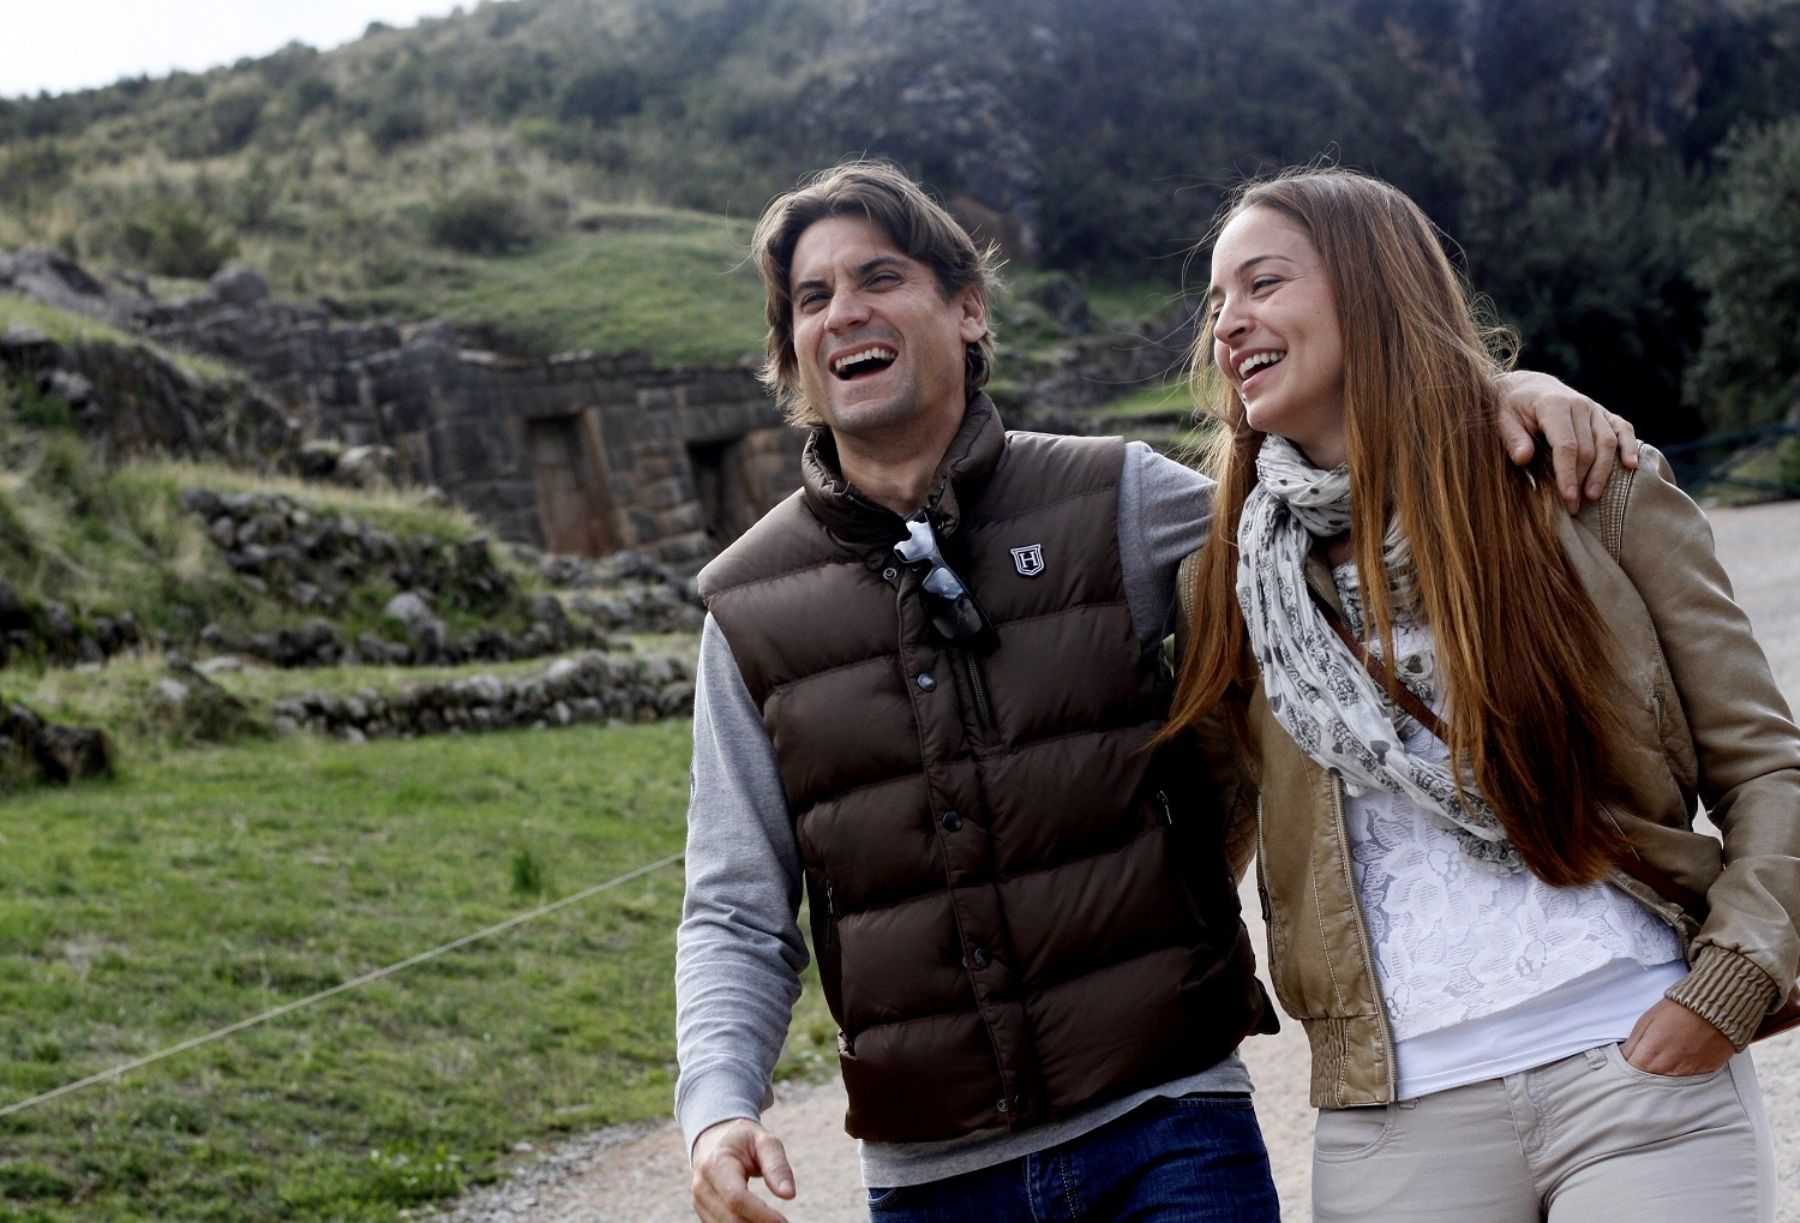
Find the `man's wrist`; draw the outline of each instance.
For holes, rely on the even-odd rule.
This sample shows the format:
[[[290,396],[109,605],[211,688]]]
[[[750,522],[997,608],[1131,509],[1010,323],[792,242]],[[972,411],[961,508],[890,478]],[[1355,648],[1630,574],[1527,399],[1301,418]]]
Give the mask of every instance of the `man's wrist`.
[[[688,1145],[690,1164],[695,1161],[699,1145],[711,1135],[719,1133],[726,1127],[741,1121],[760,1126],[759,1116],[751,1115],[726,1117],[705,1125],[696,1132]]]

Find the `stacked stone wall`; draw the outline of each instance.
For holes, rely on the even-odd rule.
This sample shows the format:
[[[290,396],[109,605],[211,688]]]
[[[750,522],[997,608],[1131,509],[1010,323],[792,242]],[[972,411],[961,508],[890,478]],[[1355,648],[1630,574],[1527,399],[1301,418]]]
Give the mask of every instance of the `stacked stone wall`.
[[[101,280],[49,251],[0,258],[0,288],[9,287],[138,331],[152,340],[228,361],[248,374],[255,394],[227,396],[195,385],[173,387],[194,406],[188,413],[132,410],[109,376],[97,401],[95,431],[141,448],[202,450],[193,438],[221,433],[280,443],[282,464],[293,460],[299,439],[330,439],[352,448],[384,447],[402,478],[437,486],[489,523],[503,538],[540,545],[548,543],[529,437],[532,421],[576,417],[599,443],[582,464],[607,520],[596,536],[692,572],[730,535],[720,524],[750,521],[798,485],[799,434],[786,429],[749,365],[717,369],[658,368],[643,354],[572,353],[546,359],[518,359],[466,348],[458,331],[446,323],[345,322],[323,305],[276,300],[258,274],[240,267],[221,272],[203,295],[181,303],[161,303],[138,287]],[[727,486],[736,503],[707,515],[701,504],[690,448],[736,444]],[[98,369],[111,359],[103,352],[86,363]],[[155,370],[158,387],[171,381]]]

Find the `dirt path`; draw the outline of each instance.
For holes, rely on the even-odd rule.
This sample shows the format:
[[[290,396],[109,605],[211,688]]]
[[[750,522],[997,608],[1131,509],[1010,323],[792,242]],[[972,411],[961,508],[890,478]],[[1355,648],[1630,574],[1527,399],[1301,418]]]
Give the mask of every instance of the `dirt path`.
[[[682,1223],[690,1219],[685,1152],[672,1123],[605,1132],[569,1142],[524,1162],[512,1178],[469,1195],[442,1220],[460,1223]],[[1791,703],[1800,704],[1800,502],[1719,511],[1713,515],[1718,550]],[[853,1141],[842,1132],[842,1087],[837,1081],[786,1091],[765,1120],[786,1142],[799,1187],[799,1199],[783,1209],[794,1223],[859,1223],[866,1218]],[[1281,1035],[1248,1041],[1243,1052],[1255,1078],[1257,1110],[1269,1147],[1286,1220],[1309,1220],[1311,1111],[1306,1100],[1307,1049],[1297,1025],[1286,1021]],[[1800,1223],[1800,1034],[1792,1034],[1757,1047],[1755,1057],[1782,1172],[1780,1223]],[[1258,904],[1251,888],[1244,909],[1256,946],[1264,947]]]

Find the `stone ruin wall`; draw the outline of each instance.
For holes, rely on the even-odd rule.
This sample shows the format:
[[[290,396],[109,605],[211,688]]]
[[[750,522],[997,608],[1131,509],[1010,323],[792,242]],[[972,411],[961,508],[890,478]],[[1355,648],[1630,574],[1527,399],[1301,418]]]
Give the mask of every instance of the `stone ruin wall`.
[[[801,433],[786,427],[750,368],[658,369],[643,355],[569,354],[542,360],[515,359],[463,348],[456,330],[447,324],[341,323],[321,304],[275,300],[260,275],[244,267],[223,271],[199,297],[173,304],[157,300],[140,281],[96,276],[59,253],[39,250],[0,256],[0,286],[174,347],[222,359],[249,374],[249,387],[197,381],[147,349],[83,342],[65,347],[15,329],[0,339],[0,365],[23,372],[71,402],[82,424],[122,454],[147,449],[283,467],[304,461],[298,439],[386,449],[385,464],[403,479],[437,486],[508,538],[559,552],[595,555],[632,549],[689,574],[798,485]]]
[[[323,307],[275,301],[254,273],[225,272],[202,298],[157,310],[144,329],[151,338],[229,360],[251,372],[260,388],[300,418],[308,435],[393,449],[403,478],[438,486],[505,536],[555,550],[596,555],[627,548],[691,572],[798,485],[801,434],[787,427],[750,369],[659,369],[639,355],[569,354],[542,360],[514,359],[462,348],[448,325],[340,324]]]

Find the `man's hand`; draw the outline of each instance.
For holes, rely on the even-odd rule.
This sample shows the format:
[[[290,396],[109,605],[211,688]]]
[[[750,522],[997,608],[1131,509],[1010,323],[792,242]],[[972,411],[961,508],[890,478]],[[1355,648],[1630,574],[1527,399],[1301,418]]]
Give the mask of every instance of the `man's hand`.
[[[779,1139],[755,1122],[741,1118],[715,1124],[698,1135],[692,1154],[692,1197],[697,1216],[708,1223],[726,1223],[735,1219],[755,1223],[785,1223],[785,1218],[749,1191],[748,1180],[760,1176],[776,1196],[788,1201],[795,1197],[794,1177]]]
[[[1549,375],[1530,371],[1513,371],[1497,379],[1501,397],[1500,430],[1510,458],[1521,467],[1529,462],[1535,452],[1534,434],[1541,434],[1550,448],[1557,489],[1571,514],[1580,510],[1584,490],[1588,500],[1599,500],[1616,462],[1634,470],[1638,462],[1638,444],[1632,424]]]
[[[1687,1007],[1666,998],[1660,1000],[1640,1017],[1621,1049],[1628,1063],[1647,1073],[1668,1076],[1684,1076],[1710,1073],[1724,1065],[1735,1052],[1732,1043],[1719,1029]]]

